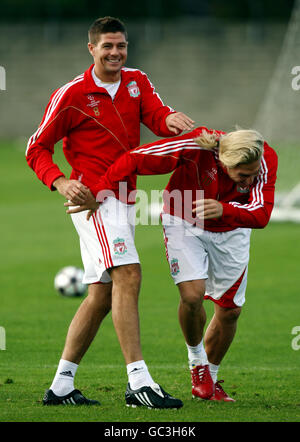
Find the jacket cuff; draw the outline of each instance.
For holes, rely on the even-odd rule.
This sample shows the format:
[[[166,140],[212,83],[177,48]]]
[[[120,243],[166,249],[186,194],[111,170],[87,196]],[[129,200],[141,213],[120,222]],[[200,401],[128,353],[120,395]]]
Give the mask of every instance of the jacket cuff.
[[[229,203],[225,203],[221,202],[222,206],[223,206],[223,210],[222,219],[227,222],[231,220],[235,219],[234,212],[235,212],[235,208],[231,205]]]
[[[46,175],[43,177],[43,181],[46,186],[52,191],[56,191],[57,190],[55,186],[53,185],[54,181],[60,177],[65,177],[65,175],[57,168],[59,170],[52,170],[48,171]]]

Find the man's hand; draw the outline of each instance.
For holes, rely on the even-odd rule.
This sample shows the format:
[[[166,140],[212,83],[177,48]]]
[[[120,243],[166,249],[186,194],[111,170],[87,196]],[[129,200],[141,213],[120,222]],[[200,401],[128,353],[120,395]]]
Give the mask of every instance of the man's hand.
[[[89,189],[78,180],[70,180],[64,177],[60,177],[53,182],[53,186],[58,190],[58,192],[68,200],[77,205],[84,204],[88,195]]]
[[[98,209],[99,205],[89,188],[88,188],[79,181],[77,180],[69,180],[64,177],[60,177],[53,182],[53,186],[58,190],[58,192],[68,200],[68,202],[64,203],[64,207],[74,207],[66,211],[67,214],[76,213],[87,210],[89,210],[87,217],[87,221],[91,217],[94,212]]]
[[[222,217],[223,211],[223,205],[219,202],[217,200],[211,199],[203,199],[201,200],[197,200],[192,203],[196,205],[196,207],[191,211],[200,219],[207,219],[218,218]]]
[[[68,202],[64,203],[65,208],[66,207],[72,207],[65,212],[68,214],[77,213],[83,211],[88,210],[88,212],[86,218],[88,221],[92,215],[98,208],[100,204],[97,202],[94,196],[90,190],[88,188],[88,190],[85,197],[85,201],[79,205],[72,202]]]
[[[194,128],[194,121],[182,112],[177,112],[175,113],[169,114],[166,118],[166,124],[169,130],[177,135],[178,134],[182,131],[186,130],[190,130]]]

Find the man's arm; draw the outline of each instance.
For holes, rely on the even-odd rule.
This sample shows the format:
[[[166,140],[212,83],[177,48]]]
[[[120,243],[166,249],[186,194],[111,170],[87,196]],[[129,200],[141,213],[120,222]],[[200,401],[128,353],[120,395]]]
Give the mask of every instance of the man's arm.
[[[120,182],[133,174],[142,175],[166,174],[172,172],[184,161],[186,156],[191,157],[202,148],[194,141],[195,135],[195,131],[169,139],[163,139],[139,147],[127,152],[123,155],[107,170],[106,174],[101,177],[98,184],[91,188],[92,193],[96,196],[101,190],[118,190]]]
[[[51,96],[48,104],[46,108],[41,122],[37,130],[30,138],[27,145],[26,158],[28,165],[34,170],[38,177],[50,190],[56,190],[52,185],[57,178],[65,176],[59,168],[53,161],[52,158],[54,151],[54,145],[66,135],[67,135],[70,122],[70,113],[66,111],[66,94],[63,94],[63,88],[62,88],[55,91]]]
[[[142,175],[166,174],[171,172],[183,163],[186,157],[191,158],[199,151],[200,147],[194,140],[199,134],[199,130],[195,128],[195,131],[169,139],[164,139],[141,146],[125,153],[113,164],[109,167],[105,175],[102,176],[97,184],[91,188],[91,194],[89,194],[84,204],[79,207],[72,208],[76,204],[69,203],[65,203],[65,207],[72,207],[67,210],[68,215],[69,214],[91,209],[87,217],[88,220],[92,212],[96,210],[105,197],[119,191],[119,184],[123,182],[127,177],[133,174]]]
[[[86,194],[88,189],[81,183],[75,180],[68,180],[60,169],[53,161],[54,145],[66,135],[72,126],[71,112],[67,104],[67,98],[63,87],[53,93],[47,106],[42,120],[36,132],[29,139],[26,152],[26,159],[29,166],[33,169],[40,180],[52,191],[57,189],[64,197],[80,204],[83,200],[83,196]]]

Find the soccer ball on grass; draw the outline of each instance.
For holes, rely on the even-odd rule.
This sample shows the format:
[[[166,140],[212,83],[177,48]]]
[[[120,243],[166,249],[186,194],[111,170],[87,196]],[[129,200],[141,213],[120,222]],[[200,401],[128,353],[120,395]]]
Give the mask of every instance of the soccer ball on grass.
[[[73,266],[68,266],[61,269],[56,275],[54,281],[54,287],[61,295],[69,297],[76,297],[84,295],[86,291],[87,286],[82,282],[84,272],[80,268]]]

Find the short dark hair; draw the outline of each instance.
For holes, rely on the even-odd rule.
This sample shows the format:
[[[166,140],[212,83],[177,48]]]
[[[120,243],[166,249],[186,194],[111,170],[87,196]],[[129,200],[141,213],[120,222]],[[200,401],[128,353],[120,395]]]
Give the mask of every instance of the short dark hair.
[[[126,41],[128,37],[126,29],[124,23],[120,19],[108,16],[96,19],[90,27],[88,31],[88,35],[90,43],[97,44],[98,40],[99,40],[100,34],[121,32],[125,35]]]

